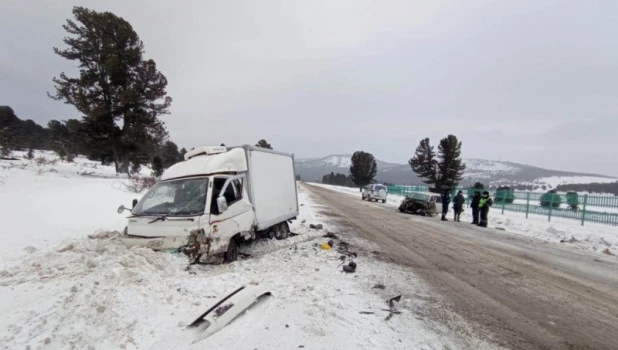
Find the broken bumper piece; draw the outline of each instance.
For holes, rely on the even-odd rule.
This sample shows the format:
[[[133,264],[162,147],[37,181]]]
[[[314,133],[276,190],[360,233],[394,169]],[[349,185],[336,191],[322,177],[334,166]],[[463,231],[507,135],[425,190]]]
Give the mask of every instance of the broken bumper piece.
[[[252,306],[267,297],[271,295],[270,291],[256,282],[252,282],[239,288],[219,301],[190,324],[187,328],[192,329],[197,333],[193,343],[196,343],[206,338],[220,330]]]

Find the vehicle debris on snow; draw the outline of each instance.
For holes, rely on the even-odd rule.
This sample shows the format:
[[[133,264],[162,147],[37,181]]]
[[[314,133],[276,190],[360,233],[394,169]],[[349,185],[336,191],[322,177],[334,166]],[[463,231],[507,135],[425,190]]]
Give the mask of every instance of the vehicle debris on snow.
[[[206,338],[220,330],[249,308],[271,294],[269,290],[256,282],[252,282],[239,288],[219,301],[186,327],[197,331],[197,335],[193,343],[196,343]]]
[[[357,265],[354,261],[350,261],[348,264],[343,266],[343,271],[347,273],[354,273],[356,270]]]
[[[397,296],[390,298],[387,302],[389,306],[389,309],[384,309],[384,311],[388,311],[389,315],[385,318],[385,321],[388,321],[393,315],[402,313],[398,310],[397,310],[394,303],[395,301],[399,302],[400,301],[402,296],[401,295],[397,295]]]
[[[323,225],[321,224],[310,224],[310,228],[312,229],[321,230],[323,227]]]

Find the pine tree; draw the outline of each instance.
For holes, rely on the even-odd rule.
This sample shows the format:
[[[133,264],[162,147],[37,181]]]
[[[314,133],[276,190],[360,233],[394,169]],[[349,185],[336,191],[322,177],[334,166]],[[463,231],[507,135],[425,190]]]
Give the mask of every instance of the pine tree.
[[[271,145],[264,139],[260,139],[256,145],[256,147],[258,147],[268,149],[273,149]]]
[[[430,138],[426,138],[421,140],[419,145],[416,150],[415,156],[408,161],[413,171],[419,175],[423,182],[427,184],[434,189],[439,186],[438,169],[438,163],[434,149],[430,144]]]
[[[166,141],[162,147],[160,151],[160,160],[161,158],[163,168],[166,169],[178,162],[181,157],[180,153],[177,146],[174,142],[170,141]]]
[[[163,174],[164,170],[163,161],[161,157],[159,156],[154,156],[151,163],[152,171],[152,175],[155,177],[159,177]]]
[[[437,157],[433,147],[431,146],[429,138],[421,140],[416,150],[414,157],[408,161],[413,171],[419,175],[423,182],[429,185],[431,191],[441,192],[448,189],[454,189],[462,179],[465,166],[462,162],[461,157],[461,149],[462,143],[458,141],[457,136],[450,135],[441,140],[438,149]]]
[[[129,159],[151,151],[156,148],[168,137],[163,122],[158,119],[160,115],[167,114],[171,101],[166,92],[167,80],[157,69],[155,61],[143,59],[143,44],[130,24],[123,19],[109,12],[95,12],[82,7],[74,7],[73,12],[76,21],[69,19],[63,27],[70,35],[62,40],[69,47],[65,49],[54,48],[55,54],[72,61],[77,61],[80,72],[79,77],[70,77],[63,73],[54,79],[56,93],[49,97],[72,105],[84,115],[84,138],[90,144],[99,149],[98,153],[111,152],[117,172],[122,172],[121,164],[128,164]]]
[[[184,156],[187,152],[186,147],[185,149],[184,147],[180,150],[179,155],[178,161],[182,161],[184,160]]]
[[[353,181],[357,186],[361,187],[365,186],[371,182],[375,177],[377,172],[377,164],[373,155],[362,151],[357,151],[352,155],[351,160],[350,173]]]
[[[461,158],[461,149],[462,143],[453,135],[448,135],[447,137],[441,140],[438,149],[438,155],[440,159],[438,165],[441,181],[442,188],[452,190],[456,188],[459,183],[463,178],[463,175],[466,167]]]

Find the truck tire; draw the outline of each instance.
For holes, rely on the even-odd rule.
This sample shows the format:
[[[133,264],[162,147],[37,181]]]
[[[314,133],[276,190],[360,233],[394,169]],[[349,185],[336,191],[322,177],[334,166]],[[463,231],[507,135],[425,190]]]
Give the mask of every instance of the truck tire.
[[[289,226],[287,222],[284,222],[280,224],[282,233],[282,239],[287,239],[289,236],[290,235],[290,231]]]
[[[278,240],[282,240],[288,238],[289,234],[289,228],[286,221],[277,225],[273,228],[275,234],[275,238]]]
[[[386,203],[386,199],[385,199],[381,201],[383,202],[381,203]]]
[[[227,251],[224,254],[224,262],[226,263],[230,263],[237,260],[238,254],[238,247],[235,239],[233,237],[229,242]]]

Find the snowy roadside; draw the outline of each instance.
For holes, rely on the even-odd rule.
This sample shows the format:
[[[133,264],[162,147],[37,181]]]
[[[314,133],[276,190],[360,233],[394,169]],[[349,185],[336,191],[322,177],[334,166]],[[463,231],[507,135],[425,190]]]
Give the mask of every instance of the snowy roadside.
[[[0,251],[4,263],[0,275],[0,348],[91,349],[124,348],[170,349],[217,348],[248,349],[281,348],[331,349],[488,348],[492,347],[472,337],[466,324],[452,314],[451,328],[430,320],[429,315],[442,310],[440,300],[406,268],[375,260],[370,243],[356,241],[345,228],[337,227],[328,217],[328,208],[313,202],[302,186],[299,190],[300,216],[290,229],[298,235],[282,241],[262,240],[241,248],[250,258],[226,265],[188,266],[184,256],[135,247],[127,248],[113,231],[122,227],[123,216],[110,216],[120,197],[129,201],[134,195],[117,188],[118,179],[103,179],[93,182],[88,178],[71,175],[71,182],[63,183],[56,173],[27,176],[12,173],[2,190],[18,199],[14,186],[23,186],[21,193],[29,200],[17,203],[26,207],[29,201],[36,201],[36,217],[27,216],[28,210],[2,203],[16,218],[9,222],[13,230],[3,230],[2,242],[10,242],[19,254],[11,249]],[[192,345],[195,334],[185,326],[227,294],[252,280],[270,287],[273,295],[208,339]],[[359,265],[355,274],[342,273],[340,241],[335,239],[335,250],[323,250],[318,245],[327,241],[323,236],[327,231],[336,233],[342,239],[361,247],[354,261]],[[401,312],[386,321],[386,299],[400,294],[403,298],[397,306]],[[66,221],[87,210],[90,214],[74,227]],[[323,223],[324,230],[310,230],[309,223]],[[38,228],[37,232],[23,239],[27,229]],[[50,233],[46,243],[41,245],[40,238],[46,232]],[[38,248],[20,249],[26,243]],[[97,198],[84,204],[84,200],[93,196]],[[84,237],[99,228],[99,233]],[[384,289],[373,287],[382,284]],[[97,217],[104,210],[105,216]]]
[[[72,163],[59,161],[53,153],[36,151],[35,155],[40,161],[23,159],[23,154],[15,151],[15,156],[20,158],[14,161],[0,161],[0,212],[4,213],[0,233],[1,244],[0,249],[0,268],[11,259],[34,249],[48,249],[57,245],[64,239],[82,237],[100,230],[122,230],[126,223],[125,217],[116,213],[116,208],[121,204],[130,205],[132,199],[141,196],[130,191],[128,178],[116,177],[112,166],[102,166],[96,162],[77,157]]]
[[[556,243],[582,250],[586,250],[605,255],[609,253],[618,256],[618,227],[589,223],[584,226],[580,225],[579,221],[554,217],[550,223],[545,216],[531,215],[526,219],[525,214],[505,211],[503,215],[498,207],[491,208],[489,217],[490,227],[499,228],[499,230],[495,230],[496,234],[513,233],[539,239],[548,242]],[[358,189],[345,187],[311,183],[312,186],[317,186],[360,198],[360,193]],[[388,195],[386,204],[393,207],[398,207],[403,199],[402,196]],[[471,208],[465,208],[461,221],[472,222]],[[453,214],[452,208],[449,208],[449,220]]]

